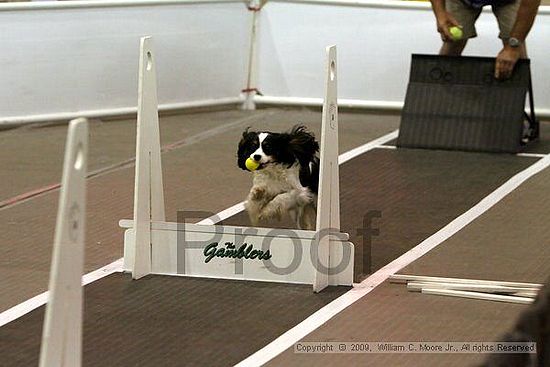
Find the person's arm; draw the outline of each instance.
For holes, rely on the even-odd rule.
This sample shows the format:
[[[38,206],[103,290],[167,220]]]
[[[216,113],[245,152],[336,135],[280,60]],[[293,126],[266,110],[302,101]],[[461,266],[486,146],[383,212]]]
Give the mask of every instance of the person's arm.
[[[516,18],[516,20],[511,32],[510,36],[518,39],[523,45],[533,24],[540,4],[540,0],[519,0],[521,1]],[[514,67],[521,54],[522,47],[512,47],[507,44],[506,43],[497,56],[495,64],[495,77],[501,79],[510,77]]]
[[[451,41],[452,38],[448,28],[455,26],[460,26],[453,16],[446,10],[445,5],[445,0],[431,0],[432,9],[436,18],[437,26],[437,30],[441,35],[443,41]]]

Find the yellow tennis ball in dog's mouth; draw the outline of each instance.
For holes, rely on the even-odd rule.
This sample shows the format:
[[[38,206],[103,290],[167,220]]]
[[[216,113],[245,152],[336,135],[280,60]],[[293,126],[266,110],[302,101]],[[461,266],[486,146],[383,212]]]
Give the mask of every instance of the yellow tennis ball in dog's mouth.
[[[255,170],[259,167],[260,163],[259,163],[254,160],[250,158],[249,158],[245,161],[245,165],[246,167],[249,171],[253,171]]]
[[[456,26],[454,26],[449,28],[449,31],[451,35],[452,40],[455,41],[461,40],[463,36],[463,32],[461,28]]]

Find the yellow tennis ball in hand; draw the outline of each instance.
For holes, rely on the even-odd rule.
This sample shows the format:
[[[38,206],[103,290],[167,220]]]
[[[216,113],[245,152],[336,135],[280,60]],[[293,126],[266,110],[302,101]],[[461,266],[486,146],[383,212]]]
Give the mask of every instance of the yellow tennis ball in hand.
[[[246,167],[249,171],[253,171],[255,170],[259,167],[260,163],[259,163],[254,160],[250,158],[249,158],[245,161],[245,165]]]
[[[452,40],[455,41],[461,40],[463,36],[463,32],[461,28],[457,26],[454,26],[449,28],[449,31],[451,35]]]

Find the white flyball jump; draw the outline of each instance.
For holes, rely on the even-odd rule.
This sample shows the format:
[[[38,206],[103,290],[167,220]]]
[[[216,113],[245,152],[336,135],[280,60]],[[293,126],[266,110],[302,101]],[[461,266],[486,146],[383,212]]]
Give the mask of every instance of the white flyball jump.
[[[336,46],[327,47],[326,86],[325,95],[322,112],[322,128],[320,154],[320,173],[317,208],[316,229],[321,235],[317,236],[318,254],[316,260],[319,268],[329,264],[333,265],[338,264],[333,258],[336,254],[331,254],[330,249],[339,245],[330,243],[329,236],[325,236],[322,232],[340,230],[339,175],[338,157],[339,153],[338,142],[338,116],[337,97]],[[320,291],[330,284],[330,273],[326,271],[316,271],[313,284],[314,292]],[[353,269],[353,256],[352,258],[351,269]]]
[[[62,366],[80,366],[82,358],[82,316],[83,302],[82,281],[84,256],[85,215],[86,207],[85,203],[88,142],[88,122],[84,119],[77,119],[70,122],[65,152],[63,173],[55,233],[53,253],[49,285],[49,294],[44,323],[40,356],[40,367]]]
[[[326,92],[323,109],[321,144],[321,162],[316,231],[229,226],[166,222],[165,218],[158,117],[158,107],[155,68],[155,60],[150,37],[141,38],[139,71],[138,114],[134,207],[134,220],[120,220],[120,226],[127,229],[124,236],[124,268],[132,273],[134,280],[149,274],[157,274],[307,284],[312,284],[314,292],[318,292],[330,285],[353,285],[354,248],[347,234],[340,232],[339,207],[338,132],[336,46],[327,47]]]

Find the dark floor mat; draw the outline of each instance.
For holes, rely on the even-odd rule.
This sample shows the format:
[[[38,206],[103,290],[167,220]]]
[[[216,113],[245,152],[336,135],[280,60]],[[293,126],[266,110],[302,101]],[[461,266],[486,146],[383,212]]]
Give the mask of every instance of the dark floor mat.
[[[549,154],[550,152],[550,122],[546,122],[542,121],[544,122],[540,122],[540,135],[539,139],[528,144],[523,151],[526,153],[530,153]]]
[[[302,341],[315,342],[334,341],[361,342],[365,341],[389,345],[393,342],[494,342],[513,325],[516,318],[527,307],[523,305],[428,295],[414,292],[408,292],[403,284],[390,284],[386,282],[305,337]],[[294,353],[293,348],[289,348],[265,365],[268,366],[302,367],[309,366],[358,366],[393,367],[478,367],[487,355],[475,352],[462,354],[434,353],[319,353],[302,354]]]
[[[533,163],[535,159],[493,154],[401,149],[397,150],[377,149],[345,163],[340,169],[341,211],[342,231],[350,234],[350,239],[355,245],[355,267],[356,281],[360,280],[361,274],[365,275],[375,271],[418,244],[474,205],[516,173]],[[237,225],[249,225],[246,213],[240,213],[223,223]],[[283,223],[271,223],[272,226],[287,226],[288,222]]]
[[[85,287],[84,365],[135,366],[232,365],[259,349],[344,292],[347,288],[330,288],[319,294],[313,294],[309,286],[152,276],[135,282],[122,275],[112,275]],[[378,149],[358,157],[341,166],[341,214],[343,231],[349,232],[356,247],[356,272],[360,273],[370,260],[374,271],[417,244],[472,206],[518,171],[533,163],[534,159],[513,156],[442,151]],[[0,350],[3,366],[28,366],[37,364],[43,312],[40,308],[0,329]],[[365,256],[366,261],[362,262],[365,231],[363,218],[370,213],[373,218],[372,227],[381,232],[372,238],[372,256]],[[236,224],[246,224],[246,216],[242,213],[226,222]]]
[[[330,287],[320,294],[312,293],[311,286],[160,276],[149,276],[138,281],[132,281],[129,275],[113,274],[85,287],[83,366],[228,366],[237,363],[348,290],[348,287]],[[0,366],[37,366],[38,362],[44,306],[0,328]]]
[[[547,223],[550,216],[550,169],[547,168],[527,181],[481,216],[453,236],[425,255],[400,271],[403,274],[408,274],[449,277],[537,283],[545,283],[550,277],[550,228]]]
[[[545,283],[550,274],[550,250],[546,244],[550,232],[546,223],[550,213],[549,196],[550,170],[546,169],[527,181],[466,227],[431,251],[399,272],[408,274]],[[392,284],[386,282],[305,337],[301,341],[370,341],[374,342],[423,341],[479,341],[492,342],[500,340],[512,328],[518,317],[528,306],[515,304],[421,294],[414,292],[408,292],[404,284]],[[290,348],[266,365],[275,366],[360,365],[365,366],[405,366],[409,367],[440,366],[466,367],[480,365],[488,356],[480,353],[454,354],[441,353],[423,354],[399,353],[383,354],[297,354]]]
[[[247,192],[251,175],[237,167],[235,154],[238,143],[246,126],[261,130],[285,131],[299,120],[319,136],[321,112],[304,109],[261,109],[261,113],[233,112],[200,113],[196,116],[174,115],[167,119],[161,118],[161,139],[164,144],[183,138],[176,149],[163,153],[163,175],[166,215],[168,220],[176,220],[178,211],[196,211],[212,213],[192,219],[194,222],[221,211],[241,201]],[[0,312],[46,291],[50,265],[58,198],[58,192],[54,191],[0,211]],[[87,186],[87,208],[85,273],[96,270],[122,256],[123,230],[117,225],[121,218],[132,218],[133,208],[134,166],[89,179]],[[47,177],[57,177],[61,172],[60,162],[52,151],[28,148],[33,144],[41,145],[34,131],[29,138],[25,132],[14,131],[0,134],[0,177],[10,177],[8,181],[0,180],[0,202],[11,192],[47,182]],[[343,113],[339,116],[342,129],[339,139],[340,152],[347,151],[390,132],[399,126],[397,116],[350,113]],[[135,121],[105,123],[99,126],[102,138],[90,136],[90,142],[98,154],[105,154],[109,162],[115,162],[135,150]],[[66,135],[65,127],[47,128],[51,133],[41,137],[53,145],[64,146]],[[14,163],[10,159],[20,162],[29,162],[43,169],[40,174],[34,169],[26,170],[22,164],[18,170],[10,170]],[[96,167],[101,167],[101,160],[90,151],[90,165],[94,159]],[[18,141],[21,149],[15,149]]]

